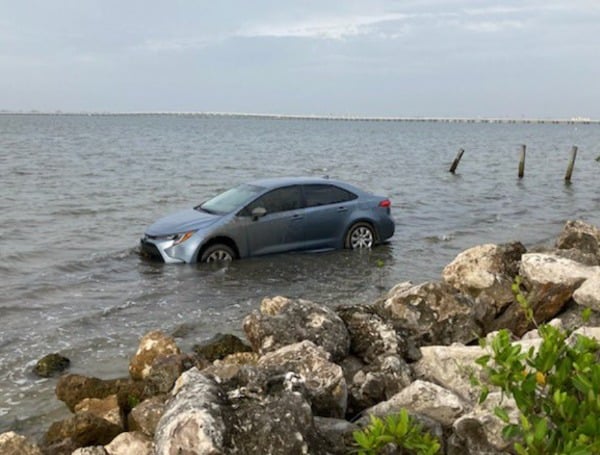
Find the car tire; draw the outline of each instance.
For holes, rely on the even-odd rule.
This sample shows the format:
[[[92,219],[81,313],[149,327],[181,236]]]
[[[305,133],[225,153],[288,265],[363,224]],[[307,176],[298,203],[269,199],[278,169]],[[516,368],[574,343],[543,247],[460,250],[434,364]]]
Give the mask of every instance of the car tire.
[[[200,262],[204,263],[219,262],[227,262],[231,261],[235,258],[235,254],[233,250],[228,246],[224,244],[214,244],[205,249],[202,253],[200,258]]]
[[[358,222],[351,226],[345,237],[344,246],[348,249],[367,249],[374,246],[376,238],[374,229],[368,222]]]

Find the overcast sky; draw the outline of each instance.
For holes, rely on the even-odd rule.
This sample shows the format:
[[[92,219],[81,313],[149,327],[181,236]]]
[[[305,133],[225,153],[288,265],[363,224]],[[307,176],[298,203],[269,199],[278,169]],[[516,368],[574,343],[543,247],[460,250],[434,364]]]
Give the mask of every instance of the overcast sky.
[[[304,1],[278,0],[165,1],[143,0],[54,0],[0,0],[0,110],[81,111],[174,111],[383,116],[502,117],[569,118],[579,116],[600,119],[600,0],[521,0],[517,1],[391,0],[326,0]]]

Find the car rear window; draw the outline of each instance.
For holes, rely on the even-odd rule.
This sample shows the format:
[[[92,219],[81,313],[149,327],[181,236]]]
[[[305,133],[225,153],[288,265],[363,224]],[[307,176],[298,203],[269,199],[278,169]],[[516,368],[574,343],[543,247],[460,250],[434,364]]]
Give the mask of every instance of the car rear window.
[[[352,200],[357,198],[357,195],[334,185],[320,184],[303,185],[304,196],[307,207],[312,207],[340,203]]]

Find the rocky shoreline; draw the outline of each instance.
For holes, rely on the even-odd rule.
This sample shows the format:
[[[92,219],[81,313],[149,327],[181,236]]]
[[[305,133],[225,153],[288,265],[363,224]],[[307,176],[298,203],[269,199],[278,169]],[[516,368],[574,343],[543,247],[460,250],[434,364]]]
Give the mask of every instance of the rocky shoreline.
[[[513,295],[512,284],[518,274],[536,320],[559,326],[600,339],[600,229],[579,221],[568,221],[552,249],[529,251],[519,242],[501,245],[486,244],[466,250],[444,269],[441,281],[417,284],[399,283],[375,303],[328,308],[314,302],[281,297],[267,298],[242,323],[247,342],[232,335],[221,335],[195,346],[191,352],[182,352],[172,337],[158,331],[146,333],[130,363],[128,378],[106,380],[67,373],[57,379],[56,394],[74,414],[50,426],[41,442],[32,441],[11,431],[0,435],[0,453],[8,455],[51,454],[103,455],[140,454],[347,454],[354,450],[352,432],[368,424],[370,416],[385,416],[405,409],[442,443],[442,454],[511,454],[509,444],[500,434],[504,423],[492,412],[501,395],[493,389],[485,403],[479,404],[479,388],[471,382],[473,376],[486,380],[475,360],[486,352],[476,341],[504,328],[513,332],[515,344],[537,347],[541,340]],[[585,325],[580,314],[585,307],[593,312]],[[519,413],[512,402],[511,416]],[[58,364],[65,366],[69,363],[59,358]]]

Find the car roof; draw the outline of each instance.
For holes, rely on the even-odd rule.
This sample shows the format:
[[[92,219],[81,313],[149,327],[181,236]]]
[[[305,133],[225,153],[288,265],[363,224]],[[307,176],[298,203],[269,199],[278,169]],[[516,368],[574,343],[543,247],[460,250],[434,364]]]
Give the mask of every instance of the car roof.
[[[248,183],[254,185],[270,189],[288,185],[301,184],[335,184],[350,189],[362,191],[350,184],[325,177],[278,177],[276,178],[265,178],[256,180]]]

